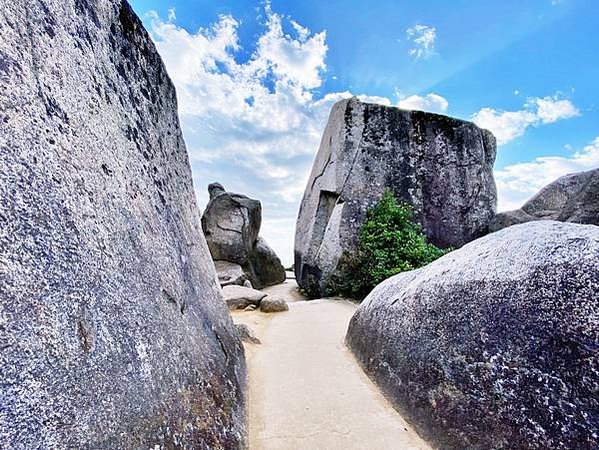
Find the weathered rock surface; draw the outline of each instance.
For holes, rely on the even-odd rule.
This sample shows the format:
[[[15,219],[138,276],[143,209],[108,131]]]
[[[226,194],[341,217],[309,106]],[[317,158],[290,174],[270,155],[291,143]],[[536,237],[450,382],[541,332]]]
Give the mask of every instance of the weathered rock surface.
[[[256,242],[261,224],[261,203],[257,200],[252,199],[240,194],[226,192],[220,183],[211,183],[208,188],[210,195],[210,200],[202,217],[202,225],[211,254],[214,260],[224,260],[246,266],[250,263],[250,255]]]
[[[214,261],[215,266],[219,283],[222,287],[233,284],[243,286],[246,282],[250,283],[240,265],[235,263],[231,263],[227,261]]]
[[[175,90],[148,34],[127,3],[116,0],[31,0],[0,4],[0,314],[0,447],[15,449],[84,448],[238,448],[245,441],[245,363],[242,345],[224,303],[200,225],[187,155],[179,126]]]
[[[266,313],[281,312],[288,311],[289,307],[286,301],[282,299],[276,298],[266,297],[261,301],[260,306],[260,311]]]
[[[279,259],[263,238],[258,238],[262,217],[261,203],[244,195],[228,192],[218,183],[211,183],[208,188],[210,200],[202,217],[202,226],[212,256],[215,261],[226,261],[240,265],[253,286],[258,289],[283,282],[285,278],[285,271]]]
[[[244,324],[235,324],[239,336],[242,341],[254,344],[261,344],[261,341],[256,336],[254,332],[248,325]]]
[[[258,306],[261,302],[263,298],[268,295],[264,292],[247,287],[235,285],[230,285],[223,287],[223,294],[226,303],[230,310],[243,309],[252,304]]]
[[[343,252],[356,250],[359,231],[367,211],[377,203],[386,187],[400,200],[414,205],[417,220],[421,223],[430,242],[441,247],[458,247],[485,233],[496,208],[496,190],[492,170],[496,148],[495,140],[491,133],[471,123],[434,114],[363,103],[354,98],[339,102],[333,106],[301,205],[297,223],[295,243],[295,272],[298,284],[314,296],[336,294],[330,277],[337,274],[339,260]]]
[[[565,222],[599,225],[599,168],[589,171],[570,174],[562,177],[546,186],[524,205],[521,209],[497,214],[491,223],[490,230],[495,231],[515,224],[538,220],[555,220]]]
[[[599,227],[541,221],[514,226],[477,240],[420,269],[395,276],[381,283],[361,304],[350,323],[346,342],[367,372],[410,420],[439,448],[514,448],[590,449],[598,447],[599,411],[599,320]]]
[[[286,271],[280,260],[273,250],[269,246],[267,242],[263,238],[259,237],[255,242],[253,251],[251,255],[252,266],[255,277],[259,282],[259,287],[265,287],[284,282],[286,278]]]

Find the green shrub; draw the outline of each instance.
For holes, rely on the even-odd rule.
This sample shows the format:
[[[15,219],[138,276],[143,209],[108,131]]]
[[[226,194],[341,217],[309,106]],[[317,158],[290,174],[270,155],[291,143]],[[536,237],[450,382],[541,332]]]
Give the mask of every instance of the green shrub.
[[[341,293],[357,298],[362,298],[366,295],[378,284],[384,280],[398,273],[415,269],[428,264],[449,251],[438,248],[428,243],[420,225],[413,220],[413,210],[410,204],[398,203],[391,191],[386,190],[378,204],[367,212],[367,217],[360,230],[359,243],[357,251],[353,253],[345,253],[342,257],[340,264],[340,278],[336,283]]]

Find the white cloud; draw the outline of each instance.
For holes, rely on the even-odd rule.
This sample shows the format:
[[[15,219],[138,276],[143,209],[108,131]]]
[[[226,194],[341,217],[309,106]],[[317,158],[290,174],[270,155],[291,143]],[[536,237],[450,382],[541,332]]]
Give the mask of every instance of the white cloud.
[[[318,100],[313,91],[322,84],[327,50],[325,31],[314,33],[297,22],[289,21],[289,33],[284,31],[285,19],[266,4],[264,30],[258,37],[254,53],[242,63],[237,56],[241,49],[238,34],[239,22],[230,15],[220,16],[217,22],[194,33],[176,25],[174,11],[165,22],[155,13],[150,13],[150,31],[177,90],[180,117],[193,170],[194,181],[201,207],[207,202],[206,184],[213,181],[222,182],[226,188],[260,199],[263,203],[264,223],[263,235],[274,240],[272,245],[287,265],[292,259],[294,226],[288,224],[296,219],[297,209],[331,106],[338,100],[352,96],[351,92],[331,93]],[[382,98],[362,97],[371,102]]]
[[[414,25],[416,26],[411,27],[406,30],[407,40],[413,42],[414,47],[409,50],[410,55],[417,59],[425,59],[435,54],[436,29],[433,27],[421,24]]]
[[[396,105],[402,108],[412,110],[419,110],[442,114],[447,112],[449,102],[443,97],[434,93],[430,93],[423,96],[413,95],[400,99]]]
[[[580,114],[577,108],[567,99],[561,99],[556,95],[551,97],[539,98],[533,99],[533,103],[537,106],[537,115],[543,124],[548,124],[553,123],[559,120],[571,118],[579,115]]]
[[[574,153],[569,157],[549,156],[536,158],[533,161],[511,165],[494,172],[498,190],[498,207],[500,211],[516,209],[535,194],[543,187],[558,178],[569,173],[579,172],[599,167],[599,136],[580,151]]]
[[[530,98],[525,104],[521,110],[515,111],[504,111],[491,108],[483,108],[472,116],[472,120],[481,127],[490,130],[496,137],[499,145],[506,144],[514,139],[523,135],[528,127],[550,124],[560,120],[568,119],[580,115],[579,110],[574,106],[570,100],[562,98],[558,94],[551,96],[547,96],[543,98]]]
[[[176,12],[175,8],[172,8],[168,10],[168,22],[174,22],[176,19]]]

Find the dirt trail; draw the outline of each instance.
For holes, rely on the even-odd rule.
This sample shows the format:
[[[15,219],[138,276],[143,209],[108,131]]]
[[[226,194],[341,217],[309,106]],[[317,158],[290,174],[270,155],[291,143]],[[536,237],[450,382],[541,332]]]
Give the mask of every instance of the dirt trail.
[[[232,313],[235,322],[248,324],[262,341],[261,345],[246,344],[249,369],[250,433],[250,449],[303,449],[370,449],[426,449],[430,448],[389,404],[363,372],[343,342],[348,323],[356,307],[352,302],[339,299],[303,301],[293,280],[288,280],[283,284],[269,288],[270,294],[285,298],[289,302],[290,310],[284,313],[265,314],[257,311]]]

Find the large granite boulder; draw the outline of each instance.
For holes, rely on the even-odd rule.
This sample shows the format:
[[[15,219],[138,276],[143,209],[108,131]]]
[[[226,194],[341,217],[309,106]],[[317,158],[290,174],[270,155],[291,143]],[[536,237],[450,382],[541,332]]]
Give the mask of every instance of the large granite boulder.
[[[560,178],[546,186],[518,210],[503,212],[496,215],[490,226],[490,231],[495,231],[516,224],[536,220],[555,220],[565,222],[599,225],[599,168],[583,172],[570,174]]]
[[[261,203],[244,195],[228,192],[218,183],[211,183],[208,188],[210,200],[202,217],[202,225],[211,254],[214,260],[224,260],[245,266],[249,264],[252,251],[260,229],[262,216]]]
[[[438,448],[505,449],[546,448],[557,449],[590,449],[599,447],[599,354],[599,227],[541,220],[514,226],[472,242],[420,269],[396,275],[377,286],[358,308],[350,323],[346,342],[366,371],[418,430]]]
[[[268,286],[280,283],[285,280],[285,270],[279,259],[263,238],[258,237],[262,218],[261,203],[244,195],[228,192],[218,183],[213,183],[208,186],[210,199],[202,217],[202,226],[212,257],[216,261],[225,261],[240,265],[253,286],[259,289]]]
[[[178,120],[175,90],[151,40],[126,1],[117,0],[36,0],[1,3],[0,13],[0,447],[13,449],[122,448],[239,448],[245,444],[246,373],[243,348],[222,297],[210,255],[201,230],[188,159]]]
[[[496,151],[495,139],[491,133],[468,122],[434,114],[365,103],[354,98],[337,103],[333,106],[301,205],[297,222],[295,242],[295,273],[298,284],[314,296],[336,294],[332,280],[336,277],[341,256],[356,249],[359,231],[368,210],[378,202],[385,188],[390,189],[398,199],[413,204],[416,215],[431,243],[441,247],[458,247],[485,233],[496,209],[496,191],[492,168]]]

